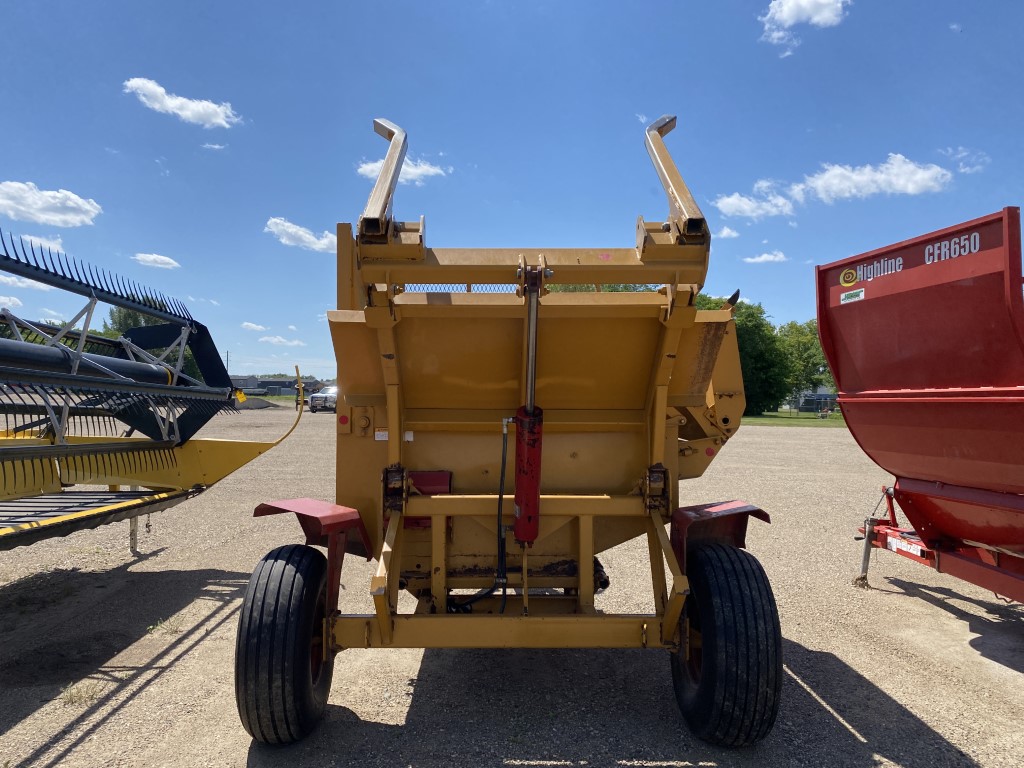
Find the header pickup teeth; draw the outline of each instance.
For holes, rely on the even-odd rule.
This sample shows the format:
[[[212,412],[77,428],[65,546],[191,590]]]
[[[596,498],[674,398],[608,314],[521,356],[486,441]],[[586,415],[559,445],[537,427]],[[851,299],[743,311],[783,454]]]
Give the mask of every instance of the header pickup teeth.
[[[48,248],[37,248],[35,244],[0,231],[0,269],[15,275],[87,297],[93,297],[104,303],[135,311],[179,325],[192,325],[194,321],[184,304],[178,300],[122,277],[111,274]]]

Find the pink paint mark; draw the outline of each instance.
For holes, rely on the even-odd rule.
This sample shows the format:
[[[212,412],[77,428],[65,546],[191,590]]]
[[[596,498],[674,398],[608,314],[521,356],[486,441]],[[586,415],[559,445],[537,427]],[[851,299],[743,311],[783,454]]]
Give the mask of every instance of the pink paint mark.
[[[338,422],[343,425],[348,424],[349,420],[348,416],[346,415],[340,415],[338,418]]]
[[[607,253],[602,253],[598,255],[598,258],[602,260],[603,261],[608,261],[612,258],[611,254]]]
[[[707,447],[705,453],[706,451],[706,455],[710,457],[715,455],[715,449],[710,447]]]

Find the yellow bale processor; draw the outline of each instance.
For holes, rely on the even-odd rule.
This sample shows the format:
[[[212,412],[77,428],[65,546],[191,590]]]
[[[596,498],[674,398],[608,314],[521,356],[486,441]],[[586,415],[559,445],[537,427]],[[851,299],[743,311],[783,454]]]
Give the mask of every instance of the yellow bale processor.
[[[236,696],[242,723],[256,741],[287,744],[306,736],[323,714],[337,654],[347,648],[653,648],[668,651],[679,708],[695,734],[718,745],[746,745],[766,737],[776,719],[781,683],[781,636],[776,605],[763,568],[744,548],[748,517],[769,521],[766,512],[738,500],[679,507],[679,481],[700,476],[738,429],[745,405],[733,317],[734,297],[719,309],[699,311],[694,304],[709,269],[710,231],[663,142],[676,119],[664,116],[646,130],[646,146],[669,199],[667,221],[636,223],[636,247],[561,249],[436,249],[425,246],[424,223],[393,219],[391,202],[407,146],[404,130],[382,119],[374,127],[391,145],[358,225],[338,224],[338,308],[327,315],[338,364],[336,503],[299,498],[261,504],[255,514],[295,513],[307,543],[276,548],[258,563],[242,608],[236,651]],[[610,584],[599,553],[638,537],[646,537],[654,612],[623,614],[602,612],[594,596]],[[369,585],[374,613],[342,616],[337,607],[344,554],[372,557],[378,565]],[[415,609],[399,613],[399,593],[415,597]],[[612,284],[636,290],[601,290]]]

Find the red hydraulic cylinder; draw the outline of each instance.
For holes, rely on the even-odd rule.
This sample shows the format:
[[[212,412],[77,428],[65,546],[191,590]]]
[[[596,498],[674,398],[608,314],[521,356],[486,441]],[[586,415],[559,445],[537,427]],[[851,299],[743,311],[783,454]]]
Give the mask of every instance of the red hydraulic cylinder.
[[[521,546],[531,546],[538,536],[539,531],[540,481],[543,413],[542,409],[534,407],[531,413],[525,405],[518,409],[515,417],[516,433],[515,466],[515,512],[514,535],[516,542]]]

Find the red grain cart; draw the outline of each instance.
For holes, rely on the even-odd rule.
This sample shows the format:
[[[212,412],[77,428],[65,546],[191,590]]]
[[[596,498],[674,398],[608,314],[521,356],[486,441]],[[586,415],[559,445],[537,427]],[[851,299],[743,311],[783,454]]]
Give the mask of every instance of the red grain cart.
[[[1007,208],[999,213],[816,268],[819,334],[838,388],[838,401],[851,432],[869,457],[896,477],[892,488],[886,489],[888,516],[866,520],[864,579],[871,546],[883,548],[1024,603],[1024,313],[1019,208]],[[894,503],[902,510],[911,528],[898,525]]]

